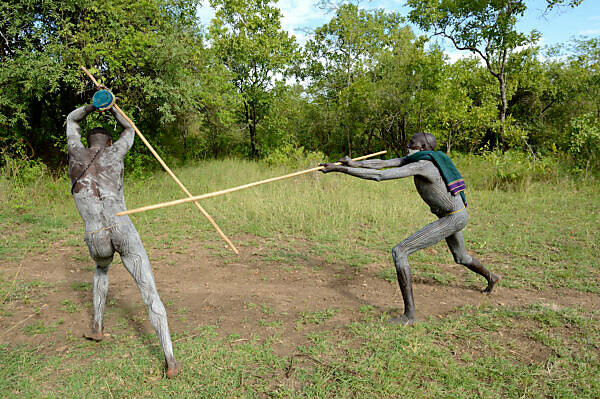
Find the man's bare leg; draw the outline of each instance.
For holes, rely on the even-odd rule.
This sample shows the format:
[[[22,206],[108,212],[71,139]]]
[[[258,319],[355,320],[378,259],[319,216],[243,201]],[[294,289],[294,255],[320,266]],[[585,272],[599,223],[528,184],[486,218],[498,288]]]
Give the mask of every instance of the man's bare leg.
[[[472,271],[484,277],[489,285],[480,292],[486,294],[491,294],[496,284],[500,281],[501,277],[491,272],[482,265],[479,260],[469,255],[466,250],[462,233],[460,231],[446,238],[448,246],[452,253],[456,263],[463,265]]]
[[[392,250],[393,257],[396,268],[398,282],[402,294],[404,305],[404,312],[403,316],[391,318],[389,322],[400,323],[403,325],[412,325],[416,320],[416,309],[414,303],[412,288],[412,279],[410,267],[408,261],[408,255],[403,249],[401,243]]]
[[[120,254],[124,265],[136,282],[140,291],[143,302],[147,305],[148,309],[150,322],[156,333],[164,353],[167,368],[166,377],[172,378],[178,375],[182,368],[181,363],[177,362],[173,354],[172,345],[165,308],[160,298],[156,289],[154,277],[150,265],[148,257],[137,232],[133,226],[121,225],[115,229],[120,230],[119,234],[126,235],[127,245],[121,247],[127,251]]]
[[[442,218],[429,224],[418,231],[393,248],[392,252],[394,261],[396,267],[398,282],[402,293],[404,304],[404,313],[401,317],[391,319],[391,321],[401,323],[404,325],[410,325],[416,323],[416,310],[413,297],[411,275],[410,267],[408,261],[408,256],[414,252],[433,245],[449,235],[454,233],[458,228],[462,228],[466,223],[466,216],[458,213],[453,215]]]
[[[108,263],[104,262],[98,262],[93,279],[93,287],[92,291],[93,297],[94,317],[92,327],[90,331],[84,334],[85,338],[96,341],[100,341],[104,338],[103,331],[103,314],[105,306],[108,289],[108,273],[110,262],[109,260]]]

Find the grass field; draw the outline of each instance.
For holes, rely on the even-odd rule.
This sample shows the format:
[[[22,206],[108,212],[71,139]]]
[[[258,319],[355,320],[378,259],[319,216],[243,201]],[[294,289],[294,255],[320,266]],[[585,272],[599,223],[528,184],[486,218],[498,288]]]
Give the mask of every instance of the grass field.
[[[158,274],[157,281],[171,319],[180,327],[174,331],[175,351],[187,368],[176,380],[164,380],[161,353],[153,334],[135,327],[149,322],[120,316],[121,302],[108,303],[114,319],[110,340],[97,344],[81,340],[75,328],[87,327],[91,309],[90,284],[93,267],[82,239],[83,225],[75,209],[66,180],[42,177],[31,185],[0,180],[0,328],[0,361],[6,378],[0,379],[1,397],[519,397],[600,397],[600,332],[599,289],[600,184],[554,174],[548,182],[531,182],[512,190],[488,190],[486,164],[461,160],[457,163],[469,184],[469,223],[464,233],[468,249],[503,278],[496,297],[461,302],[460,295],[470,295],[484,283],[455,265],[443,243],[410,256],[415,284],[431,290],[434,301],[447,301],[444,294],[456,293],[457,307],[419,313],[420,323],[408,329],[389,324],[372,287],[382,287],[395,293],[386,309],[401,307],[390,251],[396,243],[434,219],[418,196],[410,179],[381,183],[368,182],[346,176],[314,174],[206,200],[202,204],[229,237],[243,250],[241,261],[231,253],[196,209],[188,204],[132,216]],[[226,267],[249,266],[257,275],[254,283],[268,292],[270,284],[298,275],[310,286],[311,279],[347,279],[360,288],[364,276],[366,299],[341,305],[331,301],[317,304],[298,290],[295,310],[286,310],[276,296],[246,296],[242,307],[224,305],[219,311],[230,315],[227,329],[219,319],[207,320],[193,309],[197,300],[175,281],[165,297],[161,288],[160,273],[182,271],[190,254],[228,276]],[[286,173],[288,169],[239,160],[201,162],[175,171],[192,193],[204,193]],[[163,172],[127,183],[125,196],[129,208],[185,197]],[[50,264],[66,270],[80,267],[83,277],[46,278],[45,269]],[[66,253],[65,263],[51,263],[57,253]],[[418,312],[425,298],[415,295]],[[169,305],[168,293],[181,295]],[[237,286],[231,295],[246,295]],[[253,324],[250,333],[238,326]],[[517,294],[524,301],[510,301]]]

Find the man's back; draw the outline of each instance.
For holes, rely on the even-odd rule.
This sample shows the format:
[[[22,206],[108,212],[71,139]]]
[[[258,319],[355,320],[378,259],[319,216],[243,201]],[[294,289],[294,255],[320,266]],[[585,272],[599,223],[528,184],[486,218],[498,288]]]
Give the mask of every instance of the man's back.
[[[95,137],[90,141],[89,134],[90,148],[86,148],[81,142],[81,135],[79,123],[86,115],[93,111],[93,107],[85,106],[70,113],[67,119],[67,135],[69,159],[69,175],[71,179],[74,199],[78,210],[86,226],[86,231],[94,231],[130,219],[114,216],[118,212],[126,210],[123,192],[124,157],[132,145],[135,134],[130,125],[125,121],[121,121],[121,116],[114,112],[115,116],[124,127],[121,137],[111,146],[112,139],[106,135],[104,139]]]
[[[124,162],[120,153],[111,146],[102,149],[94,148],[84,148],[69,156],[69,174],[73,184],[87,166],[88,168],[74,186],[73,195],[77,208],[86,225],[86,231],[93,231],[117,223],[116,213],[126,210],[123,191],[123,180]]]

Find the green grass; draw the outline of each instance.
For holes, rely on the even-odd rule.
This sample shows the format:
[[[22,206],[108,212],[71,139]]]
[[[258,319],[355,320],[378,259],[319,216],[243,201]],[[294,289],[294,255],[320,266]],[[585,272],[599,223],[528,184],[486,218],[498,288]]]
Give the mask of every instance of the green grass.
[[[321,311],[305,312],[301,312],[301,319],[297,320],[297,324],[303,325],[307,325],[312,324],[319,325],[323,323],[333,317],[337,311],[332,308],[328,308],[325,310]]]
[[[292,264],[308,257],[323,256],[327,262],[343,263],[359,270],[366,264],[374,263],[391,266],[390,250],[395,244],[434,219],[418,196],[410,179],[379,183],[371,182],[340,175],[314,174],[265,185],[203,201],[203,205],[230,238],[242,248],[247,235],[266,239],[265,261]],[[600,228],[600,186],[593,181],[577,180],[563,176],[547,183],[530,183],[525,191],[482,190],[475,187],[468,190],[470,222],[464,232],[468,249],[503,276],[502,286],[538,289],[569,288],[581,291],[599,293],[600,263],[598,259]],[[21,187],[5,186],[6,190],[0,192],[0,201],[8,205],[0,210],[0,255],[8,261],[18,261],[27,253],[47,253],[54,246],[72,246],[79,242],[79,251],[74,260],[85,263],[88,255],[82,240],[82,223],[76,211],[65,180],[45,181],[33,186]],[[157,248],[184,251],[189,240],[204,242],[227,262],[232,256],[209,224],[193,206],[183,205],[132,216],[147,248]],[[181,168],[175,172],[193,193],[203,193],[283,174],[290,170],[242,160],[218,160]],[[143,180],[127,182],[125,194],[129,208],[185,197],[163,172]],[[411,256],[415,277],[444,284],[456,279],[442,265],[454,263],[445,245],[441,243],[429,250],[419,252]],[[466,178],[481,179],[482,164],[465,163],[464,167],[458,164]]]
[[[71,285],[73,290],[80,291],[91,291],[92,287],[92,284],[89,282],[75,282]]]
[[[61,319],[51,324],[44,324],[44,322],[40,320],[36,321],[25,326],[23,329],[24,334],[29,336],[38,335],[42,335],[50,333],[55,331],[57,326],[65,322]]]
[[[598,346],[600,338],[599,313],[573,308],[555,309],[540,304],[517,308],[473,307],[459,308],[452,317],[427,320],[411,328],[394,326],[366,311],[364,320],[347,325],[345,329],[309,334],[309,343],[285,358],[274,353],[271,339],[237,340],[235,335],[225,338],[219,337],[211,327],[205,327],[193,332],[194,337],[177,342],[177,356],[184,360],[185,370],[176,380],[162,379],[163,365],[153,336],[134,338],[128,335],[113,335],[109,343],[74,342],[66,354],[45,353],[42,348],[0,347],[0,363],[4,365],[3,377],[0,381],[0,392],[3,396],[92,398],[99,397],[168,397],[175,393],[179,397],[373,397],[444,397],[448,398],[495,397],[598,397],[600,393]]]
[[[162,354],[153,336],[117,332],[100,345],[72,338],[67,351],[59,354],[47,344],[0,347],[0,363],[5,370],[0,382],[0,397],[265,397],[599,397],[600,313],[577,308],[552,308],[542,304],[512,308],[489,306],[461,308],[443,318],[428,318],[410,329],[389,325],[371,305],[359,308],[362,320],[331,331],[327,322],[337,314],[334,308],[301,313],[301,318],[289,324],[278,319],[272,308],[258,298],[245,306],[257,312],[256,324],[273,336],[269,339],[238,340],[221,337],[209,326],[185,333],[194,337],[176,342],[176,355],[186,363],[183,375],[173,381],[163,379]],[[264,265],[310,273],[331,265],[341,278],[373,264],[381,279],[396,282],[390,251],[395,244],[434,219],[420,199],[410,179],[380,183],[368,182],[346,176],[313,174],[204,201],[203,206],[240,249],[259,255]],[[503,287],[543,290],[570,289],[593,294],[600,293],[599,239],[600,235],[600,186],[597,182],[555,175],[546,183],[527,180],[514,190],[485,190],[486,163],[459,158],[458,165],[468,182],[474,181],[468,192],[470,221],[464,233],[468,250],[501,276]],[[0,260],[15,267],[25,256],[40,260],[40,254],[52,255],[57,248],[76,248],[72,260],[82,269],[91,265],[83,240],[83,226],[70,195],[68,181],[43,179],[33,186],[22,186],[0,179]],[[188,204],[132,216],[146,247],[182,252],[194,241],[210,251],[219,262],[234,262],[235,258],[196,209]],[[290,170],[237,159],[204,162],[174,171],[193,193],[204,193],[286,173]],[[456,273],[449,250],[442,243],[410,256],[414,279],[442,285],[460,283],[480,287],[482,283],[466,271]],[[184,197],[166,175],[160,172],[146,179],[127,181],[125,194],[130,208]],[[12,301],[35,307],[53,288],[41,281],[13,280],[14,274],[1,272],[0,285],[0,318]],[[293,356],[278,356],[272,343],[287,340],[286,331],[305,335],[309,343],[297,349]],[[58,324],[30,321],[20,328],[20,333],[43,337]],[[60,309],[68,314],[82,311],[66,300]],[[90,290],[90,282],[73,283],[72,290]],[[116,326],[125,331],[129,321],[120,318]],[[185,319],[188,311],[184,308],[172,316]]]
[[[52,293],[52,285],[46,282],[34,280],[32,281],[25,281],[17,278],[5,279],[4,273],[0,273],[0,316],[2,315],[6,306],[12,302],[18,302],[27,305],[32,305],[39,304],[45,296]]]

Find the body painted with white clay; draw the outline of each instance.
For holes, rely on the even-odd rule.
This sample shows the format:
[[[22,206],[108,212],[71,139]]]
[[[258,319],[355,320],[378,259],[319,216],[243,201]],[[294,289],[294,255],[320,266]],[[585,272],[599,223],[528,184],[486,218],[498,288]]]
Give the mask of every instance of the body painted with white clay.
[[[408,257],[412,253],[435,244],[444,238],[456,262],[485,278],[489,285],[482,292],[490,294],[500,278],[488,270],[475,258],[466,252],[462,231],[468,222],[467,210],[460,196],[450,193],[437,167],[431,162],[426,160],[405,164],[403,159],[352,161],[348,156],[339,161],[342,165],[330,163],[322,164],[324,173],[340,172],[364,179],[378,181],[382,181],[410,177],[414,177],[414,183],[418,193],[438,219],[419,230],[394,247],[392,253],[404,304],[404,314],[400,317],[391,320],[407,325],[416,322],[416,311],[412,290],[412,280]],[[429,134],[425,135],[421,133],[413,136],[408,144],[409,154],[423,150],[435,150],[435,138]]]
[[[175,377],[181,368],[174,357],[165,308],[158,295],[148,257],[138,233],[128,216],[116,216],[117,212],[126,210],[123,189],[124,157],[133,145],[135,134],[133,127],[112,107],[110,111],[124,129],[119,139],[111,146],[111,140],[107,143],[106,136],[101,134],[89,136],[88,140],[90,148],[85,148],[81,142],[81,131],[79,122],[95,109],[89,105],[75,110],[68,115],[66,128],[69,158],[69,174],[73,187],[73,196],[78,210],[85,224],[85,238],[91,258],[97,263],[93,279],[93,294],[94,318],[91,332],[84,335],[89,339],[98,340],[103,339],[103,315],[108,289],[108,270],[115,252],[119,253],[123,263],[138,285],[142,298],[148,309],[150,321],[159,339],[167,365],[167,377]]]

